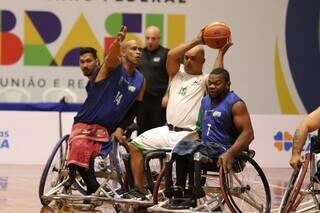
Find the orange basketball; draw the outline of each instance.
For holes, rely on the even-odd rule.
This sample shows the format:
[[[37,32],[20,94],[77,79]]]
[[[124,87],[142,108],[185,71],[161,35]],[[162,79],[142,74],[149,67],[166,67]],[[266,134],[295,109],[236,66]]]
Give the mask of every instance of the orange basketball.
[[[205,27],[202,34],[202,38],[204,43],[208,46],[212,48],[218,49],[224,46],[230,37],[231,33],[230,29],[225,23],[221,22],[213,22]]]

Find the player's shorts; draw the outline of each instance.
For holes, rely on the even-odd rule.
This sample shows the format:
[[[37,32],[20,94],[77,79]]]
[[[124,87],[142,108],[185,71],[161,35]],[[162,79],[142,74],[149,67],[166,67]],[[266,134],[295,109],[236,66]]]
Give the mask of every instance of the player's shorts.
[[[194,131],[170,131],[168,125],[148,130],[131,141],[131,144],[135,145],[138,149],[142,151],[146,150],[150,150],[169,149],[173,149],[178,142],[182,140],[194,140],[198,139],[198,134]]]

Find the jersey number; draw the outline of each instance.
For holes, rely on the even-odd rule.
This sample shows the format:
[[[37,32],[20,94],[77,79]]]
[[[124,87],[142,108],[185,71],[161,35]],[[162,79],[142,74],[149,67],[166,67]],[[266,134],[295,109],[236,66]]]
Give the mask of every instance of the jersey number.
[[[114,101],[116,102],[116,105],[119,105],[121,101],[123,96],[120,92],[119,90],[116,96]]]

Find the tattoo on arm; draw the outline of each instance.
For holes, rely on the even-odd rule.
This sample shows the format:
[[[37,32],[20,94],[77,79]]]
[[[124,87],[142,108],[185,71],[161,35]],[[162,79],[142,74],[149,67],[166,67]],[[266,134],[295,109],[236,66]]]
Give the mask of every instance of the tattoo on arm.
[[[301,136],[300,131],[298,128],[295,132],[293,139],[293,150],[291,151],[301,153],[303,144],[301,144],[300,137]]]
[[[299,139],[300,135],[300,131],[297,129],[294,134],[293,141],[297,141]]]

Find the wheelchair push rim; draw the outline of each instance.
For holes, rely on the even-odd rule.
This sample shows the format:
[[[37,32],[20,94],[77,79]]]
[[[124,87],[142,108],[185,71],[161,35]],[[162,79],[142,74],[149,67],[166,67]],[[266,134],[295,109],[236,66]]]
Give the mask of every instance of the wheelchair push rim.
[[[296,201],[299,194],[305,178],[311,158],[311,154],[309,153],[307,154],[306,155],[305,160],[298,169],[297,176],[292,184],[293,189],[292,189],[290,194],[287,195],[288,197],[289,198],[287,203],[284,202],[283,207],[284,210],[280,212],[288,213],[297,208],[300,203],[302,200],[303,199],[298,199],[298,201]]]

